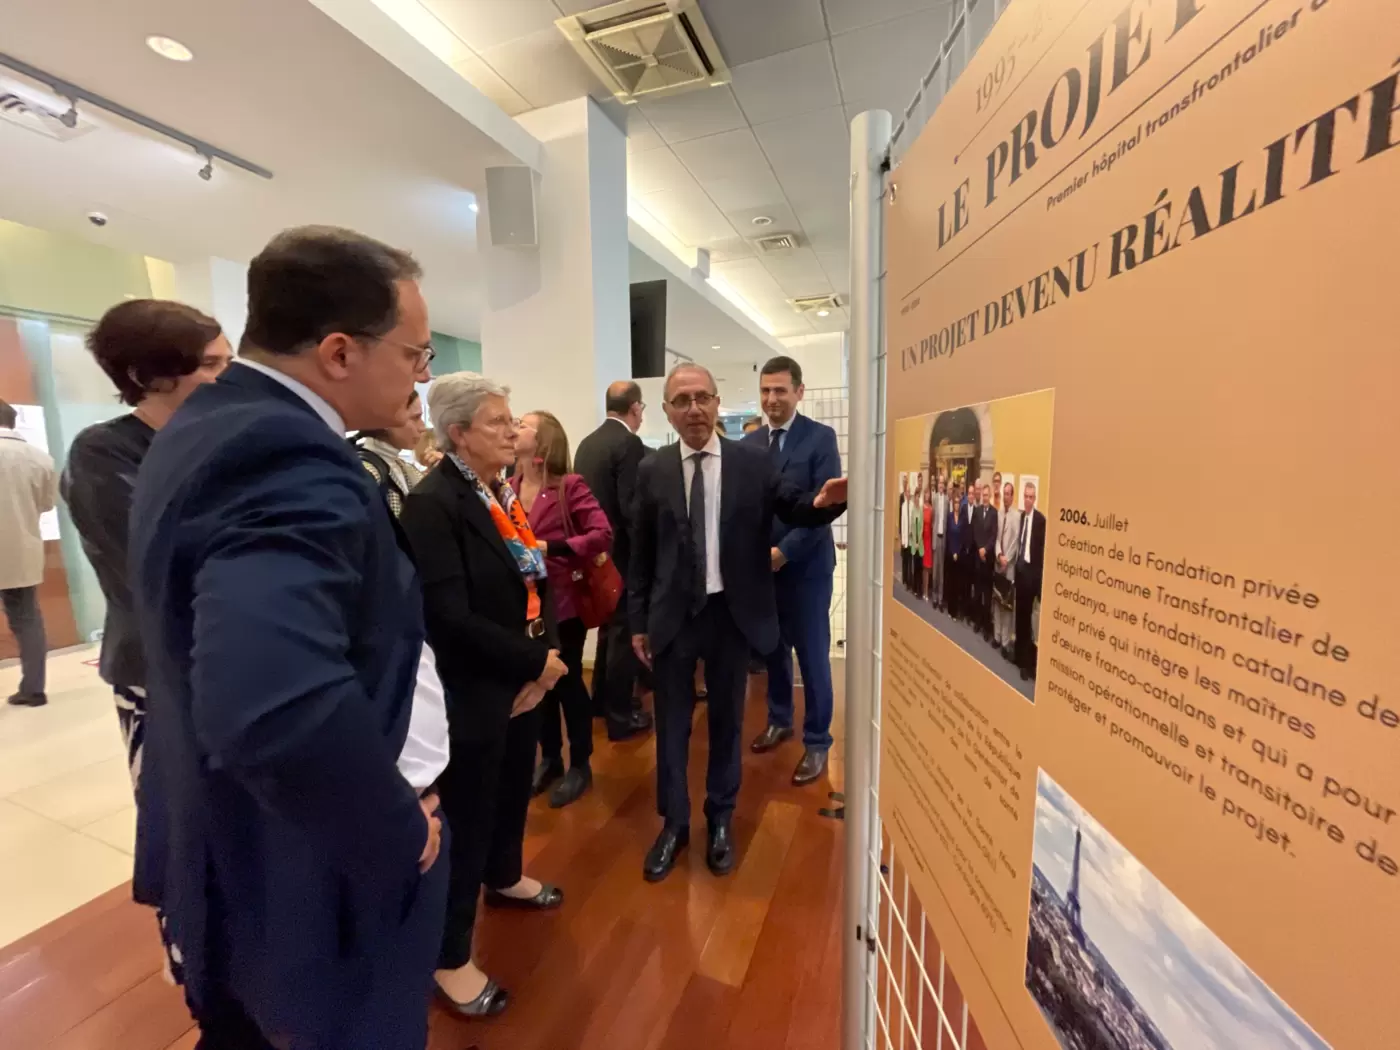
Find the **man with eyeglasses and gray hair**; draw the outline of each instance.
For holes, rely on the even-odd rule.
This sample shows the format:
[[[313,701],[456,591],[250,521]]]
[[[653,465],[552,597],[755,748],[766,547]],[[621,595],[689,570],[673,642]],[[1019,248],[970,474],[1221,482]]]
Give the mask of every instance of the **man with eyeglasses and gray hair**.
[[[777,646],[779,633],[770,544],[773,517],[795,526],[820,527],[838,518],[845,510],[846,479],[828,480],[818,493],[802,493],[785,480],[764,448],[720,438],[714,431],[720,403],[713,374],[688,361],[671,370],[664,384],[664,409],[680,440],[644,459],[638,472],[628,593],[633,647],[639,659],[655,671],[658,804],[664,827],[643,862],[647,881],[664,880],[689,841],[691,816],[687,772],[696,664],[703,659],[708,695],[709,748],[705,811],[708,823],[707,864],[717,876],[732,872],[736,858],[731,823],[741,779],[741,735],[749,650],[767,654]]]

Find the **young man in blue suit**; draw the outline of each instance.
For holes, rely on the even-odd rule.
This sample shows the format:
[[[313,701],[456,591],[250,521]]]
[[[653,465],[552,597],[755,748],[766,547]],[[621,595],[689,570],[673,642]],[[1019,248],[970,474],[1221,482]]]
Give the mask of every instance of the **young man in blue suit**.
[[[427,380],[431,335],[416,264],[409,255],[347,230],[309,226],[279,234],[249,265],[249,316],[237,364],[193,395],[155,438],[138,476],[131,515],[130,551],[135,602],[147,655],[149,702],[137,835],[135,897],[158,909],[168,954],[200,1029],[202,1050],[423,1050],[428,999],[442,935],[446,897],[445,833],[428,789],[446,764],[446,732],[426,742],[416,682],[429,672],[418,580],[385,504],[345,438],[346,431],[401,426],[415,382]]]
[[[804,694],[803,754],[791,779],[796,786],[811,783],[824,774],[832,741],[833,690],[830,666],[830,608],[836,559],[831,527],[793,527],[775,519],[771,537],[771,561],[776,587],[779,633],[778,647],[768,656],[768,726],[750,745],[755,753],[772,751],[793,736],[794,708],[793,650],[802,675]],[[766,449],[784,480],[803,492],[818,492],[827,481],[843,476],[837,436],[832,428],[796,413],[805,392],[800,364],[788,356],[778,356],[765,363],[760,374],[760,396],[766,424],[742,439]]]

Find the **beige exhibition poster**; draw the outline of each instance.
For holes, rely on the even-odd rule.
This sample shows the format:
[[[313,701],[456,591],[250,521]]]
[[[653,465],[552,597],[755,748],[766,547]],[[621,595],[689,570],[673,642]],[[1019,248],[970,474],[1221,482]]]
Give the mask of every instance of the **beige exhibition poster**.
[[[1400,3],[1395,0],[1014,0],[892,174],[886,200],[888,401],[881,814],[986,1046],[994,1050],[1389,1050],[1400,1045],[1400,687],[1400,363]]]

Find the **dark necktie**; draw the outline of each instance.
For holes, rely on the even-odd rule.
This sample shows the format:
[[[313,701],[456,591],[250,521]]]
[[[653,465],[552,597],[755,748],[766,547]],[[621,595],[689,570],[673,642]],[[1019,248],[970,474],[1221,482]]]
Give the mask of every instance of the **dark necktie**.
[[[777,429],[772,429],[770,432],[770,444],[769,451],[771,456],[776,459],[781,450],[781,438],[784,431]]]
[[[704,606],[707,599],[706,510],[703,466],[708,453],[698,451],[693,458],[694,465],[690,488],[689,513],[692,541],[694,548],[694,584],[692,598],[692,613],[698,613]]]

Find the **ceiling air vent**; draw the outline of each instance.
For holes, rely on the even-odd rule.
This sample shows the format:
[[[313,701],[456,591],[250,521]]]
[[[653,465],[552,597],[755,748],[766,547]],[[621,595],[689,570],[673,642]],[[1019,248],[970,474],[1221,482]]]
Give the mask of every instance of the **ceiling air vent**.
[[[68,141],[93,131],[95,126],[75,112],[70,115],[61,111],[56,111],[31,99],[25,98],[11,90],[6,84],[0,81],[0,120],[16,125],[58,141]]]
[[[834,295],[822,295],[824,296],[802,297],[788,301],[798,313],[810,313],[824,310],[831,311],[840,308],[839,297]]]
[[[627,0],[556,20],[557,25],[595,74],[599,76],[620,102],[629,103],[693,89],[729,83],[730,75],[696,0]]]
[[[754,243],[762,253],[776,253],[791,250],[799,246],[799,240],[796,234],[784,233],[757,238]]]

